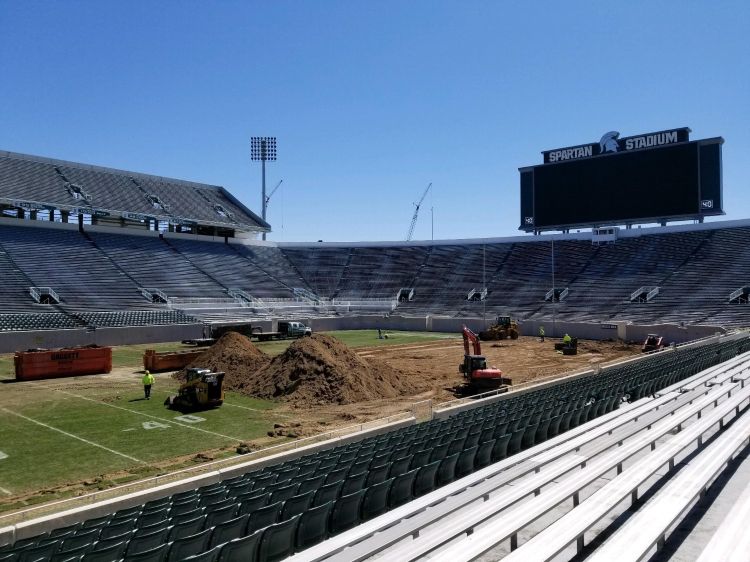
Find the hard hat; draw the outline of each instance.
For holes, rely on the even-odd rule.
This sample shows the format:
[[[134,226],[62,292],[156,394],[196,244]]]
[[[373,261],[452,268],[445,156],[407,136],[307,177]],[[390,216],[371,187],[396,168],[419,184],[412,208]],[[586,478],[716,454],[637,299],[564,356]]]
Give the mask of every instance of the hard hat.
[[[145,370],[145,374],[148,374],[146,375],[150,374],[150,371],[149,370]]]

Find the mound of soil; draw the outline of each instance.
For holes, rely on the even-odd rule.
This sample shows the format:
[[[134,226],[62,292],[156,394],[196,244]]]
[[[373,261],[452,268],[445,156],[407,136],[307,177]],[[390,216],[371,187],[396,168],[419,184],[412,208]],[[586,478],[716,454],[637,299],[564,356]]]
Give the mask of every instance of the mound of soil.
[[[325,404],[344,404],[395,397],[415,391],[405,374],[376,359],[363,359],[339,340],[324,334],[314,334],[310,337],[304,337],[291,344],[284,353],[275,357],[257,374],[253,387],[248,389],[252,395],[264,398],[279,398],[301,407]]]
[[[246,394],[251,394],[250,388],[254,388],[254,384],[258,371],[267,365],[270,360],[269,356],[260,350],[246,337],[235,332],[227,332],[214,344],[187,366],[192,367],[208,368],[214,371],[222,371],[226,373],[224,380],[224,389],[240,392]],[[185,372],[181,371],[174,375],[178,380],[185,381]]]
[[[413,394],[423,390],[419,383],[412,383],[404,372],[374,358],[363,359],[339,340],[324,334],[316,334],[296,340],[281,354],[272,359],[260,350],[246,337],[234,332],[227,332],[212,346],[192,362],[188,367],[198,367],[225,372],[224,388],[250,396],[267,399],[281,399],[303,408],[319,405],[343,404],[397,397],[406,394]],[[180,380],[185,380],[185,371],[180,371],[173,376]]]

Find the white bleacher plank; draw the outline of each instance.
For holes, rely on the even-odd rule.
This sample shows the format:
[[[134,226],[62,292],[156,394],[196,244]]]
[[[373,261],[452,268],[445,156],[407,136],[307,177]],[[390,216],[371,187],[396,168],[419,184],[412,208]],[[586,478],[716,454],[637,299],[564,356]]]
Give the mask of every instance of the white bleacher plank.
[[[667,463],[696,440],[704,431],[698,424],[694,424],[623,472],[594,493],[571,511],[531,539],[507,557],[508,562],[520,562],[524,560],[550,560],[570,544],[575,542],[641,485]],[[716,410],[704,418],[703,424],[717,424],[726,408]],[[737,399],[733,402],[739,405]]]
[[[697,562],[714,562],[718,560],[725,562],[750,562],[750,533],[747,528],[750,524],[750,482],[736,500],[729,512],[702,552]]]
[[[616,558],[623,562],[641,560],[664,536],[667,531],[688,509],[725,467],[728,461],[741,449],[747,446],[750,435],[750,413],[745,413],[698,456],[694,458],[644,506],[592,555],[591,562],[605,562]]]
[[[449,556],[472,559],[464,556],[472,553],[477,556],[513,535],[522,528],[577,492],[651,444],[672,431],[686,421],[713,404],[721,396],[739,385],[729,385],[716,395],[711,392],[702,399],[653,424],[650,430],[641,432],[630,441],[593,459],[583,468],[543,493],[533,502],[527,502],[503,513],[486,526],[495,532],[483,541],[470,537],[462,542],[468,545],[463,549],[447,549],[439,554],[442,560],[453,560]],[[436,549],[488,520],[517,501],[532,494],[549,483],[551,470],[547,469],[536,476],[514,486],[506,492],[474,508],[470,512],[443,525],[437,526],[401,548],[386,553],[383,560],[390,556],[400,560],[414,560]],[[561,471],[555,478],[578,466],[574,464],[563,472],[564,465],[555,465]],[[742,394],[750,396],[750,386]]]

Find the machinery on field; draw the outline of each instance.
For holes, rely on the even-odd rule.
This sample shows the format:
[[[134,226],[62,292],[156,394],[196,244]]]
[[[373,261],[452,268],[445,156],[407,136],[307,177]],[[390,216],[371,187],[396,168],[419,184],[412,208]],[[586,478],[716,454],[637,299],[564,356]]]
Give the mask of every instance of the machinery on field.
[[[563,342],[554,343],[554,349],[564,355],[577,355],[577,348],[578,338],[569,338],[567,342],[564,337]]]
[[[481,346],[479,336],[467,327],[463,325],[463,339],[465,355],[463,363],[459,366],[459,370],[467,380],[469,387],[474,390],[479,389],[487,390],[500,388],[505,386],[509,386],[513,383],[510,378],[503,377],[502,371],[496,368],[488,368],[485,357],[481,354]],[[471,344],[473,353],[470,353],[470,342]]]
[[[168,396],[164,404],[170,408],[181,411],[189,411],[204,410],[218,407],[222,405],[224,399],[223,382],[225,372],[213,372],[209,369],[199,368],[188,368],[185,382],[181,384],[177,395]]]
[[[515,340],[517,339],[519,335],[518,324],[512,320],[510,316],[497,316],[496,322],[484,331],[479,332],[479,338],[484,341],[504,340],[508,338]]]
[[[643,344],[642,348],[642,352],[645,353],[662,350],[666,345],[663,338],[657,334],[648,334]]]

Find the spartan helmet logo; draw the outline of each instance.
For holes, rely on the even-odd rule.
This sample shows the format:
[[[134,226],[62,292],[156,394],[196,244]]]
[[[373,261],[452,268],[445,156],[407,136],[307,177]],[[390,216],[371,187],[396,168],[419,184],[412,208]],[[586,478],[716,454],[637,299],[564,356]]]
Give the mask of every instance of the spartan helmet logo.
[[[606,133],[601,137],[600,144],[600,153],[612,152],[616,152],[619,150],[619,146],[617,140],[619,137],[620,133],[616,131],[611,131]]]

